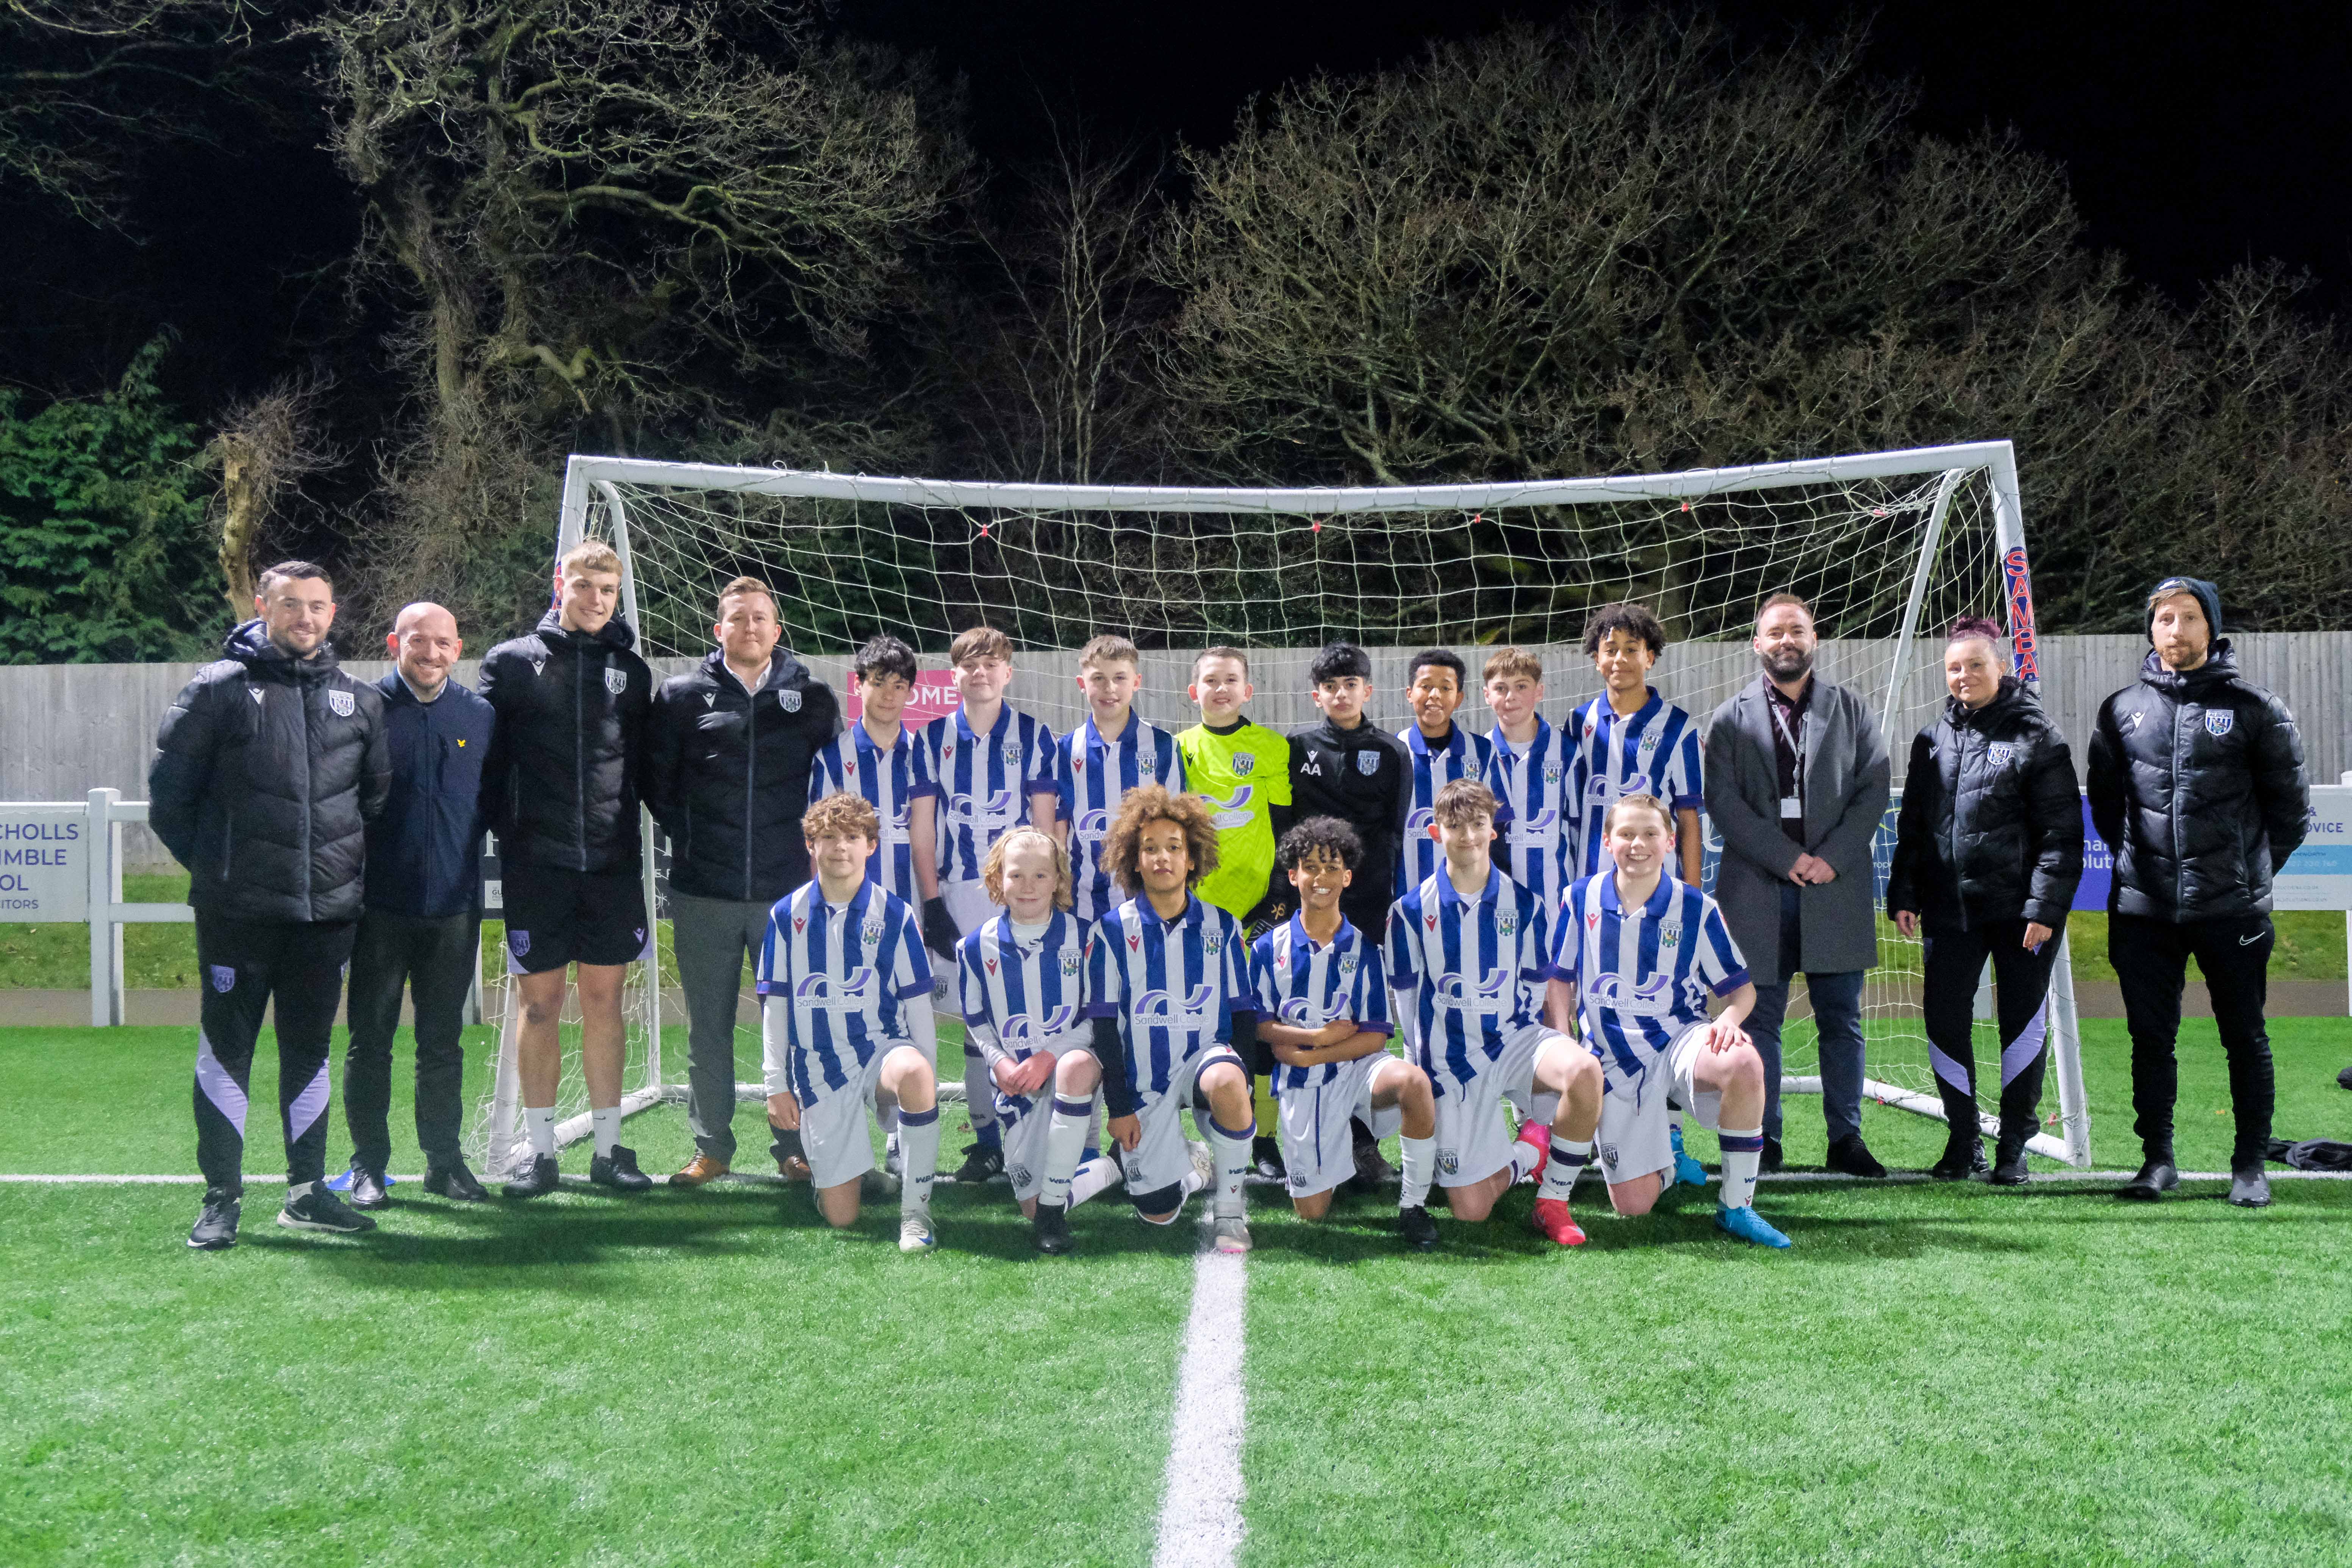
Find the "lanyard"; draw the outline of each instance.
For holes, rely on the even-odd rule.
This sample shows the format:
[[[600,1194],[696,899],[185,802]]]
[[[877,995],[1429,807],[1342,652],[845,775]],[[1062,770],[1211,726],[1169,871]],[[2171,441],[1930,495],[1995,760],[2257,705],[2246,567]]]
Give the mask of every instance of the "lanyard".
[[[1794,760],[1794,778],[1799,798],[1802,796],[1806,765],[1806,754],[1800,733],[1793,733],[1782,711],[1781,705],[1768,692],[1766,700],[1770,715],[1782,738],[1787,742]]]

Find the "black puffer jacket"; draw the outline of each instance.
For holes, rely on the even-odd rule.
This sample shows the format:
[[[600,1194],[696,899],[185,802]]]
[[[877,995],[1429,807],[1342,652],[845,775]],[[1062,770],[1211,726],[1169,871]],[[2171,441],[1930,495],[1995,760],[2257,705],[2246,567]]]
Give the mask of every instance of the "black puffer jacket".
[[[2101,707],[2089,750],[2088,793],[2094,824],[2115,855],[2110,911],[2186,922],[2269,911],[2273,870],[2303,841],[2311,803],[2294,716],[2278,698],[2240,677],[2228,639],[2216,639],[2204,665],[2187,672],[2171,671],[2150,651],[2137,683],[2110,696]]]
[[[669,886],[681,892],[713,899],[772,902],[809,879],[809,863],[800,821],[806,808],[812,757],[841,731],[839,707],[833,690],[781,646],[772,655],[768,678],[756,694],[748,694],[715,649],[696,670],[666,679],[654,699],[649,743],[648,801],[670,844]]]
[[[594,635],[565,630],[552,607],[533,633],[494,647],[482,664],[477,689],[496,712],[492,748],[482,785],[486,823],[498,835],[500,860],[590,872],[631,871],[641,868],[639,815],[653,679],[648,665],[634,652],[635,633],[616,616]]]
[[[1954,699],[1915,739],[1904,786],[1886,898],[1888,911],[1916,910],[1929,927],[1970,928],[2019,919],[2055,927],[2070,908],[2083,868],[2084,836],[2076,774],[2066,739],[2016,679],[2005,677],[1993,699],[1974,710]]]
[[[331,646],[299,660],[274,645],[258,618],[237,627],[225,642],[226,659],[207,666],[182,690],[162,720],[149,776],[150,826],[191,875],[190,903],[236,919],[272,922],[354,921],[362,914],[366,825],[383,811],[392,773],[381,692],[341,672]]]

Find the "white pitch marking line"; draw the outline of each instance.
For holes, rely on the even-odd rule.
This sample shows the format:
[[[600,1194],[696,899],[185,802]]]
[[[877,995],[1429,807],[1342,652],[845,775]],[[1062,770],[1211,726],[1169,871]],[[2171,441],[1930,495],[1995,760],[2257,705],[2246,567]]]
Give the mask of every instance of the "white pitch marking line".
[[[1177,1381],[1171,1443],[1158,1521],[1154,1568],[1231,1568],[1244,1536],[1241,1458],[1245,1417],[1244,1380],[1246,1278],[1243,1256],[1203,1250],[1196,1260],[1194,1289]]]

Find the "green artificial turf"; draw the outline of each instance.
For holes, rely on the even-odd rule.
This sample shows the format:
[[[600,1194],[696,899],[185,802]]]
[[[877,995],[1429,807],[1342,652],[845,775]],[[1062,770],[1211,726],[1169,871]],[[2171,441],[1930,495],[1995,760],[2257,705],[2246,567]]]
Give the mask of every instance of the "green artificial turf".
[[[0,1562],[13,1563],[1148,1563],[1197,1232],[1142,1227],[1115,1197],[1077,1211],[1078,1258],[1036,1259],[1003,1188],[939,1193],[940,1254],[901,1258],[890,1204],[838,1235],[817,1222],[805,1190],[738,1184],[619,1198],[580,1188],[530,1205],[450,1205],[404,1184],[372,1238],[313,1237],[273,1226],[274,1194],[257,1180],[238,1249],[198,1256],[181,1245],[198,1194],[190,1187],[1,1186]],[[2031,1187],[1766,1184],[1759,1204],[1797,1242],[1776,1256],[1719,1239],[1703,1193],[1645,1220],[1616,1221],[1590,1184],[1577,1204],[1592,1242],[1563,1254],[1526,1231],[1527,1191],[1426,1258],[1397,1253],[1385,1204],[1347,1199],[1323,1226],[1300,1225],[1271,1189],[1254,1189],[1248,1315],[1245,1563],[2324,1563],[2352,1561],[2352,1376],[2344,1352],[2352,1184],[2280,1181],[2272,1210],[2231,1211],[2209,1183],[2147,1209],[2116,1203],[2108,1187],[2054,1179]],[[190,1029],[0,1029],[0,1172],[188,1170]],[[2352,1100],[2333,1080],[2352,1054],[2352,1022],[2275,1024],[2281,1134],[2352,1138]],[[2179,1154],[2194,1169],[2227,1158],[2226,1084],[2210,1022],[2184,1025]],[[2121,1026],[2094,1020],[2084,1045],[2098,1163],[2131,1163]],[[1937,1123],[1871,1105],[1864,1130],[1891,1164],[1923,1164],[1942,1142]],[[253,1171],[277,1168],[274,1058],[265,1043],[254,1073]],[[661,1171],[688,1149],[680,1109],[633,1118],[625,1136]],[[1791,1162],[1820,1159],[1819,1103],[1798,1098],[1788,1110]],[[405,1038],[394,1077],[395,1169],[413,1169]],[[759,1108],[742,1107],[743,1168],[762,1164]],[[330,1160],[345,1155],[339,1094]]]

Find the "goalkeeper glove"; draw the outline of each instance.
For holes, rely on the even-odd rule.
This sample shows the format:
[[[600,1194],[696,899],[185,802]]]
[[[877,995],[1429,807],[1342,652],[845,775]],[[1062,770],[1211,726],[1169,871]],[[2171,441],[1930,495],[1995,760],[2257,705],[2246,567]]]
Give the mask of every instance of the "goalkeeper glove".
[[[923,901],[921,919],[922,929],[926,946],[941,956],[953,955],[961,935],[941,896],[934,896]]]

